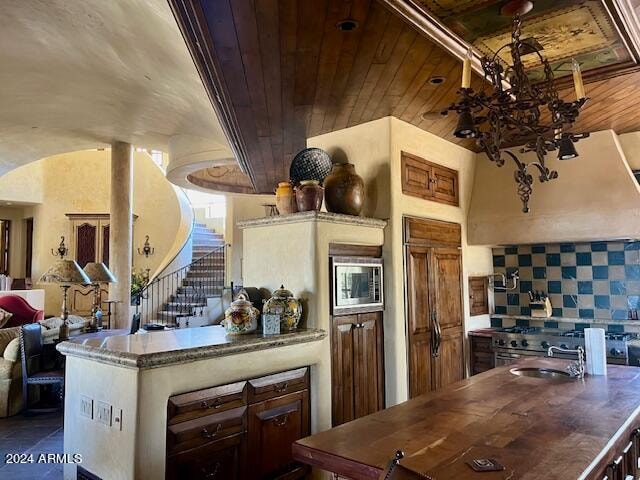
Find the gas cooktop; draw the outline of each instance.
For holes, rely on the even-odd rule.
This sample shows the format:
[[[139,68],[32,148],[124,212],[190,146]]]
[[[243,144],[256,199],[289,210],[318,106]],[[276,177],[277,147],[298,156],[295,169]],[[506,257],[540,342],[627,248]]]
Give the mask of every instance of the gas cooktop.
[[[565,331],[557,329],[551,329],[536,327],[513,326],[495,329],[492,334],[492,340],[494,351],[498,354],[538,355],[542,356],[547,355],[549,347],[554,346],[564,349],[575,350],[579,345],[585,349],[584,330],[571,330]],[[626,363],[628,358],[628,348],[629,342],[640,338],[637,333],[617,333],[605,332],[606,347],[608,360],[612,363]]]

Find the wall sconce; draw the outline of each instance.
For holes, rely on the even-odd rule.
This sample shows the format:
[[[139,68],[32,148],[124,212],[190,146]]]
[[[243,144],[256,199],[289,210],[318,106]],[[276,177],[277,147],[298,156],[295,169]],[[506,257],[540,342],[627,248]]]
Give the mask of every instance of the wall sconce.
[[[52,256],[59,257],[62,259],[68,254],[68,249],[65,244],[65,236],[60,236],[61,240],[57,250],[51,249]]]
[[[143,246],[142,251],[139,247],[137,250],[139,255],[144,255],[145,257],[149,257],[149,256],[154,254],[155,249],[150,246],[149,240],[149,236],[147,234],[145,237],[145,242]]]

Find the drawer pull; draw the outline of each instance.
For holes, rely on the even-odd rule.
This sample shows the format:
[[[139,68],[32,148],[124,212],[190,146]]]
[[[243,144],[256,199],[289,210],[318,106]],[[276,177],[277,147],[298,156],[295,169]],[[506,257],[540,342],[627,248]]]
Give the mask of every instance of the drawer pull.
[[[274,391],[279,393],[285,391],[288,387],[288,382],[286,381],[279,385],[277,385],[275,386]]]
[[[215,438],[220,431],[222,427],[222,424],[218,424],[216,429],[215,432],[209,432],[206,427],[202,429],[201,434],[204,438],[211,439]]]
[[[217,462],[214,467],[211,471],[207,471],[207,469],[203,468],[201,470],[205,477],[206,478],[215,479],[217,476],[220,466],[220,462]]]
[[[286,425],[288,421],[289,415],[290,414],[286,414],[279,416],[272,419],[273,423],[278,427],[281,427]]]
[[[221,398],[215,398],[211,403],[204,401],[200,404],[202,409],[216,409],[220,408],[223,404],[223,402],[219,399]]]

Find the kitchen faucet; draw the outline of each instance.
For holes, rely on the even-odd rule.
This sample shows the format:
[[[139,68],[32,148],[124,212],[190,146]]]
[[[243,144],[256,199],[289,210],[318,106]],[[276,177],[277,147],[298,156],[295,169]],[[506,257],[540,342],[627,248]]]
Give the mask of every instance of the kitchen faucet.
[[[583,379],[585,371],[584,354],[584,350],[582,346],[577,346],[576,350],[566,349],[556,346],[552,346],[548,348],[548,356],[553,358],[553,351],[556,350],[562,353],[578,353],[578,359],[567,367],[567,371],[571,374],[571,376]]]

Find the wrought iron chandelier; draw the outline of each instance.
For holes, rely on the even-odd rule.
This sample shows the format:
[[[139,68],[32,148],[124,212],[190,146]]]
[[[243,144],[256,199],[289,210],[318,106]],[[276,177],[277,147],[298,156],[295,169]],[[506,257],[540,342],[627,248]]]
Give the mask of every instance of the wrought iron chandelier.
[[[471,50],[464,61],[462,81],[458,102],[451,105],[443,112],[456,111],[459,115],[455,136],[461,138],[475,138],[477,144],[491,160],[501,167],[505,164],[505,157],[510,158],[515,164],[514,178],[517,184],[517,191],[523,205],[522,212],[529,213],[529,203],[535,173],[541,183],[556,179],[559,173],[546,167],[545,158],[548,152],[558,150],[558,160],[565,160],[577,157],[577,152],[573,144],[579,140],[588,137],[588,133],[575,134],[568,131],[576,120],[581,109],[587,100],[578,63],[573,60],[573,76],[577,100],[572,102],[566,102],[560,99],[554,84],[553,72],[550,65],[540,52],[541,46],[534,38],[521,39],[521,19],[517,13],[513,18],[511,43],[505,44],[491,57],[482,57],[481,62],[484,73],[483,89],[477,93],[471,87]],[[522,56],[536,54],[543,67],[545,79],[538,83],[532,83],[525,72]],[[501,149],[521,145],[520,153],[535,152],[538,161],[526,162],[520,159],[511,151]],[[500,51],[510,48],[513,65],[504,67],[499,58]],[[487,83],[491,81],[492,91],[485,92]]]

